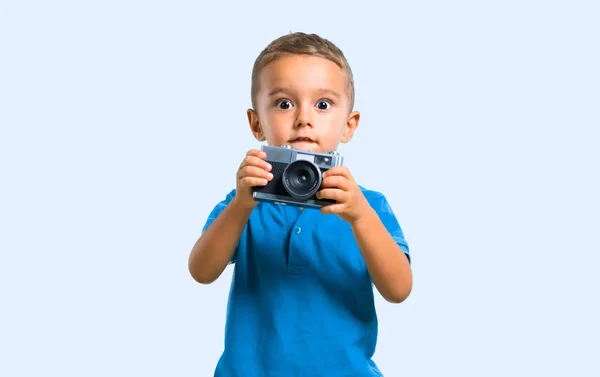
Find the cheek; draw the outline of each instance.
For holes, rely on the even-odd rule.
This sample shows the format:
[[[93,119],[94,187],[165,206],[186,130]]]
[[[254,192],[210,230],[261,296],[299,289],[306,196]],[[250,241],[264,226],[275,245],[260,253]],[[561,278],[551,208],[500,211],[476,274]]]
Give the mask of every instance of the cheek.
[[[264,125],[264,129],[268,130],[268,134],[272,137],[279,138],[287,135],[288,129],[289,119],[287,119],[285,115],[281,114],[276,114],[274,115],[270,115],[266,117]]]
[[[338,125],[345,124],[346,117],[343,111],[336,109],[336,111],[333,111],[328,113],[324,113],[323,116],[323,120],[326,120],[329,124],[333,124]]]
[[[326,115],[321,121],[322,125],[327,127],[327,135],[331,135],[331,137],[339,137],[343,132],[345,128],[346,124],[346,117],[342,114],[331,113]]]

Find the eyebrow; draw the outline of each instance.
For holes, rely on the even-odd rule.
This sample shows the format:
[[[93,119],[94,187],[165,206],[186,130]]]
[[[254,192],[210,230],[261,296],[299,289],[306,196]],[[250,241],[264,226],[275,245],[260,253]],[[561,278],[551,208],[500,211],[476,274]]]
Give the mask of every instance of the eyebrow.
[[[337,92],[333,90],[324,88],[322,89],[318,89],[317,91],[318,93],[327,94],[334,97],[338,98],[338,100],[342,96]],[[279,87],[277,87],[270,91],[268,95],[270,97],[277,95],[277,94],[284,93],[288,91],[288,89]]]

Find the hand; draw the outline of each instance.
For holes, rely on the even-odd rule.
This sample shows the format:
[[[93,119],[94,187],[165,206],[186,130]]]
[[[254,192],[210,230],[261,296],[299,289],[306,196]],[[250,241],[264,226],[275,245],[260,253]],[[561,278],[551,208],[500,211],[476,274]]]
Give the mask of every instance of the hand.
[[[343,166],[337,166],[326,171],[323,175],[323,179],[320,191],[318,191],[316,195],[318,199],[331,199],[336,201],[337,203],[321,207],[322,214],[338,214],[339,217],[352,224],[361,218],[361,216],[368,214],[371,207],[357,184],[347,168]]]
[[[237,172],[236,187],[236,194],[234,200],[245,208],[253,208],[259,203],[253,199],[253,187],[258,186],[265,186],[269,181],[273,179],[273,175],[269,171],[273,168],[269,163],[265,161],[266,153],[259,150],[252,149],[248,151]]]

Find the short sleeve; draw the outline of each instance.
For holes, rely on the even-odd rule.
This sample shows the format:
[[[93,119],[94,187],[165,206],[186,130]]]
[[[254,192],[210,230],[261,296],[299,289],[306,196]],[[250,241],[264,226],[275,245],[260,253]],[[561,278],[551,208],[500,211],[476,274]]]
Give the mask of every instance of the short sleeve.
[[[235,196],[235,189],[230,192],[230,193],[226,195],[225,199],[216,204],[216,205],[213,209],[209,215],[207,220],[202,230],[203,234],[213,222],[222,212],[227,206]],[[231,257],[230,263],[234,263],[237,254],[239,243]]]
[[[411,258],[408,244],[400,225],[392,209],[384,195],[380,194],[370,203],[378,215],[383,224],[394,240],[404,252],[410,262],[411,262]]]

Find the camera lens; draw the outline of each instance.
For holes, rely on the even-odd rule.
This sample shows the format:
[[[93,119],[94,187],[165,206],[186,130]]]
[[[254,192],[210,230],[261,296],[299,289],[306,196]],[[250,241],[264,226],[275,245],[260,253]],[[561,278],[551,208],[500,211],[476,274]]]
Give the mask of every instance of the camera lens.
[[[315,194],[318,190],[321,184],[322,179],[320,170],[317,166],[310,162],[305,160],[298,160],[288,165],[284,171],[282,178],[283,184],[288,193],[294,198],[298,200],[302,200],[307,199]]]

